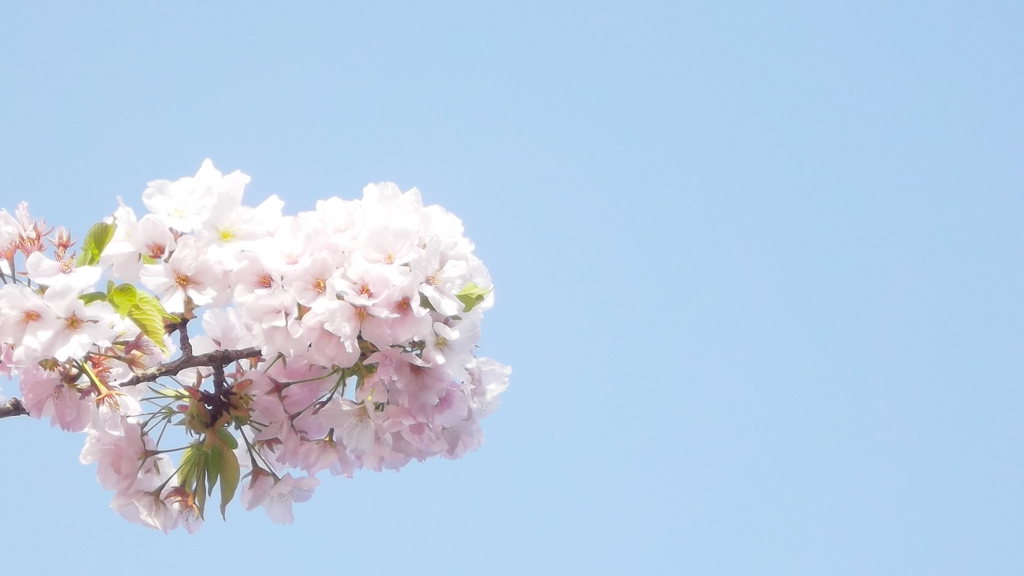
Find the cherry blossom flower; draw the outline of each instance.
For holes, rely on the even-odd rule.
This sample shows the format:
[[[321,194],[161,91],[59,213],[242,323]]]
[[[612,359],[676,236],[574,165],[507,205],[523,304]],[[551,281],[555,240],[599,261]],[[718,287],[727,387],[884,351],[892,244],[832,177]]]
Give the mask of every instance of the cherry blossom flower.
[[[239,205],[244,186],[250,181],[249,177],[237,171],[226,176],[216,169],[210,160],[205,160],[194,177],[186,177],[173,182],[162,180],[151,181],[143,195],[143,200],[147,208],[154,214],[158,216],[171,228],[186,233],[201,227],[218,207]]]
[[[63,361],[73,358],[83,358],[93,346],[105,347],[109,345],[116,333],[109,320],[113,314],[112,308],[105,302],[95,302],[87,306],[78,296],[78,292],[70,285],[52,286],[42,297],[54,315],[55,326],[41,351],[45,355],[51,355],[59,361]]]
[[[40,284],[51,287],[69,287],[79,291],[92,286],[98,281],[102,273],[101,268],[94,266],[85,266],[77,267],[70,261],[61,262],[49,259],[40,252],[36,252],[29,255],[26,260],[25,265],[28,276]]]
[[[154,292],[162,301],[165,309],[169,312],[184,312],[186,299],[194,305],[199,306],[211,303],[216,295],[215,285],[217,278],[214,268],[203,258],[202,251],[192,236],[185,236],[180,239],[176,248],[168,261],[160,264],[144,265],[140,273],[141,283]]]
[[[22,399],[26,408],[34,418],[49,418],[53,424],[64,430],[77,432],[84,430],[91,420],[90,401],[86,396],[86,390],[64,380],[58,373],[36,366],[23,369],[20,374]]]
[[[14,345],[12,360],[18,363],[36,355],[43,349],[50,336],[59,325],[53,311],[43,297],[35,291],[23,285],[6,285],[0,288],[0,310],[4,311],[0,319],[0,341]]]
[[[279,478],[275,478],[269,473],[261,469],[255,469],[252,474],[252,478],[248,486],[243,492],[243,502],[246,508],[250,510],[261,505],[270,519],[274,522],[280,524],[291,524],[294,520],[292,505],[296,502],[304,502],[310,499],[315,488],[319,484],[319,480],[314,477],[293,478],[289,472]]]
[[[65,229],[51,230],[22,204],[13,216],[0,209],[0,373],[18,381],[29,415],[86,437],[79,461],[96,466],[99,484],[114,493],[111,507],[127,520],[166,532],[175,529],[198,530],[219,482],[223,510],[237,491],[246,510],[262,506],[273,523],[293,522],[293,504],[310,499],[321,472],[350,477],[358,470],[399,469],[413,460],[460,457],[482,443],[481,419],[494,411],[509,384],[510,368],[476,353],[483,315],[494,303],[492,283],[459,219],[439,206],[426,206],[418,189],[403,191],[390,182],[367,185],[360,200],[320,200],[314,210],[287,216],[277,195],[251,207],[242,202],[249,177],[239,172],[224,175],[207,159],[193,177],[151,181],[142,196],[147,210],[138,215],[119,199],[116,211],[77,243]]]

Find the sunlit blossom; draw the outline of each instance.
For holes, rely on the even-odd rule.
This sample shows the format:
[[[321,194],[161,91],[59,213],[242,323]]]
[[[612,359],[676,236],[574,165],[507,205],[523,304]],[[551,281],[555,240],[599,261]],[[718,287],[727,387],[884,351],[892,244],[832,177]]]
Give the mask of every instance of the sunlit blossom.
[[[111,507],[127,520],[166,532],[180,527],[195,532],[209,516],[218,495],[225,509],[237,492],[245,509],[262,507],[274,523],[292,523],[295,505],[311,498],[320,471],[349,477],[359,470],[398,469],[414,460],[458,457],[482,443],[480,419],[493,411],[508,386],[510,368],[476,354],[483,314],[495,303],[490,276],[463,233],[462,221],[439,206],[424,206],[421,192],[386,183],[368,185],[358,200],[325,199],[311,211],[286,216],[276,195],[252,207],[242,199],[249,177],[239,172],[224,175],[207,159],[193,177],[151,181],[142,196],[147,210],[138,216],[124,202],[84,238],[50,228],[21,205],[13,215],[0,209],[0,310],[0,373],[17,380],[29,415],[86,435],[80,462],[96,465],[99,484],[114,493]],[[72,259],[72,245],[83,255]]]

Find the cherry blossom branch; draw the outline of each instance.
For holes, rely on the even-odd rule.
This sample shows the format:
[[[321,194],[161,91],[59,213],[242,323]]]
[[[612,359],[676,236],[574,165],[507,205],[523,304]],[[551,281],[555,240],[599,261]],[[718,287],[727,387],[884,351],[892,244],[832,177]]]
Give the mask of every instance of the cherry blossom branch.
[[[0,404],[0,418],[4,418],[9,417],[29,414],[22,403],[19,398],[12,398],[4,403]]]
[[[137,374],[119,386],[133,386],[147,382],[153,382],[159,378],[166,376],[173,376],[186,369],[201,367],[213,367],[216,374],[220,375],[221,382],[219,387],[223,387],[223,367],[231,363],[248,358],[261,356],[261,351],[255,347],[238,350],[218,350],[204,354],[183,356],[173,361],[150,370]],[[12,398],[5,402],[0,404],[0,419],[29,414],[19,398]]]
[[[71,234],[31,216],[25,202],[12,214],[0,208],[0,376],[15,382],[22,397],[0,399],[0,418],[28,415],[89,436],[78,460],[95,465],[103,487],[116,487],[116,507],[129,506],[135,521],[166,532],[182,525],[191,533],[201,524],[206,503],[219,486],[220,515],[239,492],[248,507],[263,505],[274,523],[292,522],[291,504],[309,499],[322,469],[342,473],[440,456],[457,458],[483,440],[476,420],[490,413],[508,384],[510,368],[475,353],[482,313],[493,304],[492,283],[457,217],[437,206],[425,206],[418,190],[404,192],[390,182],[366,186],[361,200],[326,199],[314,210],[286,216],[276,195],[257,206],[242,205],[242,191],[249,177],[237,171],[225,176],[206,160],[193,178],[153,181],[142,195],[149,212],[140,218],[126,204],[90,228],[73,254]],[[200,309],[207,337],[219,350],[191,342],[189,326]],[[245,454],[252,465],[242,483]]]
[[[222,366],[244,359],[257,357],[261,355],[260,349],[250,347],[245,349],[237,350],[218,350],[198,355],[187,355],[147,371],[141,372],[124,382],[118,385],[123,386],[134,386],[146,382],[153,382],[157,379],[166,376],[173,376],[186,369],[204,367]]]
[[[182,316],[178,322],[166,325],[166,328],[169,334],[175,331],[179,331],[179,345],[183,356],[193,356],[193,350],[191,345],[187,328],[189,318]]]

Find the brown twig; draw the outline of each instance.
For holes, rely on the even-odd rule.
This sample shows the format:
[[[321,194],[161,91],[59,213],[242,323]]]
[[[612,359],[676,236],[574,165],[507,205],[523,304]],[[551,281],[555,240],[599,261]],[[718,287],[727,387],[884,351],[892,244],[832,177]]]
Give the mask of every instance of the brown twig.
[[[12,398],[4,403],[0,404],[0,418],[4,418],[9,417],[29,414],[22,403],[19,398]]]
[[[187,329],[188,319],[183,318],[167,327],[172,331],[179,330],[181,356],[175,360],[158,366],[149,370],[137,373],[119,386],[135,386],[142,383],[153,382],[162,377],[173,376],[188,368],[209,367],[214,368],[214,383],[218,394],[222,393],[226,383],[224,367],[232,362],[261,356],[261,351],[254,347],[238,350],[218,350],[194,356]],[[20,399],[13,398],[0,405],[0,418],[29,414]]]
[[[191,368],[208,367],[219,365],[222,367],[233,362],[262,355],[258,348],[247,348],[240,350],[218,350],[195,356],[183,356],[171,362],[137,374],[123,383],[119,383],[119,386],[134,386],[146,382],[152,382],[161,377],[176,375],[183,370]]]

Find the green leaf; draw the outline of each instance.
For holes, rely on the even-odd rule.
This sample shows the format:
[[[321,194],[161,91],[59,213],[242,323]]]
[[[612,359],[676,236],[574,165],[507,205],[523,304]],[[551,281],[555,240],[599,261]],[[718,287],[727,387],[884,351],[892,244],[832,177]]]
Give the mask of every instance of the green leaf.
[[[198,478],[197,491],[200,486],[206,490],[202,498],[204,503],[207,496],[212,495],[215,485],[220,484],[220,509],[222,516],[226,518],[226,508],[235,495],[240,481],[240,465],[234,450],[237,446],[237,439],[226,429],[222,428],[206,435],[204,444],[205,464],[202,477]]]
[[[205,506],[207,495],[205,480],[205,476],[199,476],[197,482],[194,493],[196,504],[199,510],[199,514],[200,518],[204,518]]]
[[[208,454],[206,473],[208,484],[207,494],[211,495],[219,477],[224,463],[224,452],[223,447],[218,444],[207,445],[209,449]]]
[[[220,472],[220,508],[222,517],[226,519],[226,510],[227,506],[233,498],[237,490],[240,480],[240,466],[236,454],[226,446],[221,445],[222,457]]]
[[[164,308],[158,299],[137,289],[133,284],[121,284],[109,289],[107,300],[122,317],[126,317],[133,321],[143,334],[151,340],[163,351],[167,351],[164,341],[165,328],[164,319],[174,319]]]
[[[211,457],[209,449],[200,442],[193,442],[184,452],[178,472],[178,480],[180,485],[194,496],[201,517],[203,516],[207,494],[206,489]]]
[[[238,445],[237,439],[225,428],[220,428],[217,432],[218,441],[229,449],[232,450],[236,449]]]
[[[194,487],[199,472],[205,473],[205,451],[200,443],[192,443],[185,451],[182,457],[180,466],[177,475],[179,484],[187,489]]]
[[[76,266],[89,266],[97,264],[103,251],[109,243],[113,236],[116,230],[116,225],[104,222],[101,222],[94,225],[87,233],[82,246],[82,251],[76,262]]]
[[[136,287],[130,284],[121,284],[109,289],[107,300],[122,317],[127,317],[130,310],[137,302],[139,293]]]
[[[165,329],[163,320],[171,318],[157,298],[144,293],[138,293],[136,303],[128,310],[127,317],[133,321],[145,335],[157,345],[165,353],[167,349],[164,340]]]
[[[150,390],[155,393],[163,397],[179,400],[185,400],[190,396],[185,390],[166,388],[155,388],[151,387]]]
[[[98,301],[107,301],[107,294],[100,292],[91,292],[89,293],[83,294],[79,297],[83,302],[84,304],[88,305]]]
[[[465,311],[468,312],[481,303],[492,290],[492,288],[485,289],[470,281],[456,296],[465,307]]]

